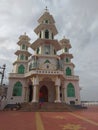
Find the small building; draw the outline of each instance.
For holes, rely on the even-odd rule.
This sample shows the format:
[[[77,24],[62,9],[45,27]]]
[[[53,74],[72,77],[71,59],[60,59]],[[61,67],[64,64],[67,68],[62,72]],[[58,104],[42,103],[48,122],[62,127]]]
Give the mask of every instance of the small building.
[[[74,74],[74,70],[75,66],[72,62],[73,55],[69,52],[71,45],[69,39],[64,38],[59,41],[55,39],[55,35],[59,34],[55,25],[55,21],[53,17],[49,12],[50,11],[46,10],[45,11],[42,15],[38,20],[38,26],[36,27],[34,31],[37,35],[38,37],[31,45],[30,40],[30,39],[25,32],[25,34],[20,36],[18,41],[17,43],[20,48],[20,49],[15,52],[15,54],[17,57],[16,61],[13,64],[13,72],[9,74],[9,79],[8,94],[7,96],[8,100],[8,104],[20,103],[27,102],[33,102],[31,103],[39,102],[41,97],[43,100],[43,102],[55,102],[53,103],[59,102],[63,102],[69,104],[80,104],[80,92],[79,81],[79,77]],[[34,53],[35,54],[31,54],[28,50],[28,48],[29,48],[33,49]],[[59,50],[62,53],[58,53]]]

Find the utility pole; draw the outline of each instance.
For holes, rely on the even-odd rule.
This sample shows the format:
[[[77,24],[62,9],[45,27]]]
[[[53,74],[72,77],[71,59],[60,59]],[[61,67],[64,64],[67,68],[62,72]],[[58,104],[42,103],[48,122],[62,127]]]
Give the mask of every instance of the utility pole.
[[[2,71],[0,71],[1,77],[1,87],[3,85],[4,73],[6,68],[6,64],[5,64],[1,67],[0,68]]]

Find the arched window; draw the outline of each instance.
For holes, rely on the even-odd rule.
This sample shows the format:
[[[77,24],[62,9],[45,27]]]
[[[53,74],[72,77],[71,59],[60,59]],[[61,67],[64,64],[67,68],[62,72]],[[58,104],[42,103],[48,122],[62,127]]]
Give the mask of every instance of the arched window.
[[[49,23],[49,21],[47,20],[45,20],[45,23]]]
[[[26,45],[26,50],[28,50],[28,47]]]
[[[25,45],[23,43],[22,48],[23,49],[25,49]]]
[[[36,51],[38,55],[40,50],[38,46]]]
[[[71,70],[68,66],[66,69],[66,74],[67,76],[71,76],[72,74]]]
[[[69,59],[67,57],[66,60],[67,64],[69,61]]]
[[[44,47],[45,54],[50,54],[50,45],[48,44],[47,43]]]
[[[41,31],[40,33],[40,39],[41,37]]]
[[[75,91],[74,87],[72,83],[69,83],[67,87],[67,97],[75,97]]]
[[[66,47],[64,48],[65,52],[68,52],[68,49]]]
[[[51,62],[47,59],[44,63],[49,63]]]
[[[18,68],[18,73],[20,74],[24,74],[25,70],[25,67],[22,65],[21,64]]]
[[[14,84],[13,92],[13,96],[22,96],[22,86],[21,81],[20,83],[19,81]]]
[[[54,53],[56,56],[56,50],[54,48]]]
[[[25,60],[28,60],[28,56],[24,57],[27,59]]]
[[[29,72],[32,68],[32,63],[30,63],[29,68]]]
[[[49,39],[49,31],[47,29],[45,32],[45,38],[48,39]]]
[[[54,36],[52,32],[52,39],[54,39]]]
[[[20,57],[20,60],[24,60],[24,56],[23,53]]]
[[[57,59],[57,69],[60,69],[60,61],[61,60]]]

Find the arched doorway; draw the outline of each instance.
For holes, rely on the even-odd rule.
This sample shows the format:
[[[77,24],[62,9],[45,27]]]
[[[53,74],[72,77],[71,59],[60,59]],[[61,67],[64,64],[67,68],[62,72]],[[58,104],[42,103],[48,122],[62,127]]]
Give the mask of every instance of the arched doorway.
[[[42,86],[40,89],[39,94],[39,101],[42,100],[44,102],[48,102],[48,90],[46,86]]]
[[[33,86],[31,85],[29,85],[29,102],[33,101],[32,100],[33,88]]]

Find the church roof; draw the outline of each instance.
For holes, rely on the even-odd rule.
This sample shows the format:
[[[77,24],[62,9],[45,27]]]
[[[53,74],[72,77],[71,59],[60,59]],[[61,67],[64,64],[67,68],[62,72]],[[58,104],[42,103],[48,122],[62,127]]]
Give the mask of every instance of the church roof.
[[[26,46],[30,47],[30,43],[25,41],[20,41],[16,43],[19,45],[19,46],[23,44],[28,45]]]
[[[18,63],[22,64],[23,63],[28,63],[28,60],[21,60],[23,61],[19,60],[17,60],[13,62],[13,66],[14,65]]]
[[[62,48],[65,47],[71,48],[71,45],[69,39],[65,39],[65,36],[63,39],[59,41]]]
[[[20,35],[19,40],[22,41],[22,40],[26,41],[30,41],[30,38],[26,35],[26,31],[24,34],[25,35]]]
[[[45,11],[43,15],[38,19],[38,22],[41,23],[44,21],[42,20],[48,20],[52,23],[55,23],[55,21],[52,15],[49,15],[51,14],[47,11]]]
[[[18,50],[14,53],[17,55],[22,54],[28,55],[26,56],[31,56],[31,52],[30,54],[28,51],[22,51],[24,50],[20,51],[22,50]]]
[[[19,45],[24,44],[28,46],[29,48],[30,44],[30,42],[29,44],[30,39],[26,34],[25,32],[24,35],[20,35],[19,40],[17,43]]]
[[[36,41],[31,44],[31,48],[35,50],[35,49],[44,43],[47,44],[52,44],[55,48],[57,51],[61,49],[61,47],[58,41],[56,40],[46,39],[42,39],[38,38]]]
[[[36,34],[38,34],[41,30],[48,29],[52,31],[55,36],[58,32],[54,24],[47,24],[43,23],[45,24],[41,24],[36,27],[34,31],[35,31]]]
[[[68,57],[73,58],[73,55],[68,53],[64,53],[60,55],[61,58]]]

